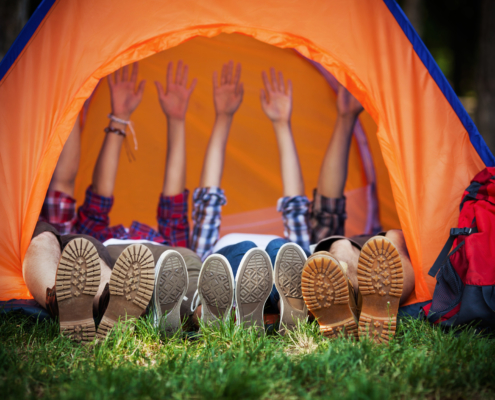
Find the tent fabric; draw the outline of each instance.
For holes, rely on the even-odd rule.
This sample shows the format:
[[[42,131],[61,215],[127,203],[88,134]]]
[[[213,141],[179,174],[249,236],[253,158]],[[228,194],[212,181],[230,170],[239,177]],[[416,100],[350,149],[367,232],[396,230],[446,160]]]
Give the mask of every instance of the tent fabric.
[[[429,53],[418,48],[418,37],[412,42],[408,34],[413,30],[405,18],[397,19],[388,0],[333,0],[296,0],[289,3],[279,0],[252,0],[248,2],[227,0],[184,0],[180,2],[157,0],[88,0],[82,1],[56,0],[14,62],[10,56],[0,70],[8,69],[0,82],[0,132],[2,143],[0,150],[0,189],[3,195],[0,207],[0,248],[2,256],[0,263],[0,299],[30,298],[22,278],[22,263],[51,177],[59,155],[81,108],[101,79],[122,66],[174,47],[198,36],[213,37],[223,33],[240,33],[280,48],[293,48],[306,57],[321,64],[361,102],[378,126],[376,136],[389,176],[396,209],[415,271],[416,287],[410,302],[430,300],[435,281],[426,275],[448,235],[448,228],[456,224],[460,196],[472,177],[493,159],[481,138],[473,133],[469,118],[458,103],[452,104],[454,93],[431,69],[434,62]]]

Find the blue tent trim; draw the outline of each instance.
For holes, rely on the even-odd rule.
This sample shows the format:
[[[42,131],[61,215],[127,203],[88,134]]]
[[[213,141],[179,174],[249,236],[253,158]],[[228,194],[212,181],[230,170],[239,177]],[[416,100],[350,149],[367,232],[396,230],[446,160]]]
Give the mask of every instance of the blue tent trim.
[[[461,121],[468,133],[473,146],[486,166],[492,167],[495,166],[495,158],[489,149],[474,123],[457,96],[432,56],[400,7],[395,0],[383,0],[386,5],[413,46],[415,51],[431,75]]]
[[[57,0],[43,0],[35,11],[3,58],[0,63],[0,82],[4,77],[5,75],[14,63],[37,29],[55,2]]]

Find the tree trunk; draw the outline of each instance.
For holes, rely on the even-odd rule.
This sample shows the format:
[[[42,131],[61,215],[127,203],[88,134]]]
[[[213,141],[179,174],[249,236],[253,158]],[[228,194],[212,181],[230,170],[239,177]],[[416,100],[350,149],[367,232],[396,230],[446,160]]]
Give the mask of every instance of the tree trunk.
[[[423,0],[405,0],[403,4],[403,10],[406,15],[420,37],[422,36],[423,20]]]
[[[495,154],[495,1],[491,0],[483,0],[482,4],[479,59],[478,68],[478,81],[477,83],[478,89],[477,126],[491,151]]]

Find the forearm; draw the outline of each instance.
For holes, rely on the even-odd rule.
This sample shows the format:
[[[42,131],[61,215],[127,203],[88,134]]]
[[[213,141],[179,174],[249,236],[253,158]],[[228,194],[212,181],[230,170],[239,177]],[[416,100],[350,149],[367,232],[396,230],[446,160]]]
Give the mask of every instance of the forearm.
[[[349,154],[353,130],[358,115],[338,115],[332,137],[323,160],[317,188],[318,193],[326,197],[333,198],[339,198],[343,196],[344,189],[347,177],[348,163]]]
[[[165,196],[174,196],[184,192],[185,188],[186,174],[186,159],[185,126],[185,120],[182,120],[167,118],[168,134],[168,140],[166,164],[162,194]]]
[[[284,192],[283,196],[295,196],[304,195],[304,183],[299,160],[291,129],[290,122],[286,122],[280,123],[274,122],[273,125],[276,135],[279,149],[281,170]]]
[[[233,117],[232,115],[217,115],[206,153],[200,181],[200,187],[220,187],[225,156],[225,151],[229,132]]]
[[[107,133],[106,135],[96,163],[93,174],[92,187],[93,192],[101,196],[107,197],[111,197],[113,194],[118,168],[120,153],[124,137],[114,133]],[[125,132],[126,126],[121,124],[112,122],[110,126],[120,129]]]
[[[75,180],[77,175],[80,158],[80,133],[79,116],[64,146],[56,166],[50,185],[50,189],[65,193],[69,196],[74,197],[74,192]]]

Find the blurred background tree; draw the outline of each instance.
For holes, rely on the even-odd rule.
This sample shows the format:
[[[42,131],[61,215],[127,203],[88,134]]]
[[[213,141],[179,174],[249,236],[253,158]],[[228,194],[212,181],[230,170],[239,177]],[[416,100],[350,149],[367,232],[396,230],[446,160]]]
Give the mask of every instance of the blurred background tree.
[[[398,2],[423,40],[476,124],[491,150],[495,154],[495,0],[398,0]],[[0,0],[0,59],[3,57],[29,18],[42,0]]]

